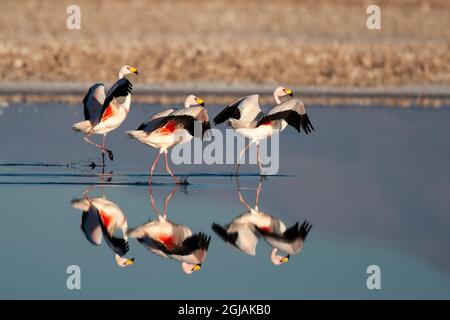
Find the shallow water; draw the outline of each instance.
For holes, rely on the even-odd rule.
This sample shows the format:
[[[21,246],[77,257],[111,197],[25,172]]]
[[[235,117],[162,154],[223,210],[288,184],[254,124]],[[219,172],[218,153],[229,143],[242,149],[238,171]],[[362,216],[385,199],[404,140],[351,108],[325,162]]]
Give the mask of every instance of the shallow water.
[[[159,257],[149,252],[134,239],[130,239],[128,257],[136,257],[135,265],[125,268],[116,267],[112,252],[105,243],[97,247],[88,242],[80,229],[81,211],[72,208],[70,202],[91,187],[90,196],[104,196],[122,209],[131,228],[155,217],[150,204],[146,182],[148,167],[156,152],[127,138],[122,132],[133,129],[149,114],[159,110],[159,106],[134,106],[126,123],[108,137],[108,145],[114,150],[115,162],[107,162],[106,173],[112,172],[111,180],[101,187],[100,167],[91,168],[91,163],[100,161],[96,150],[70,129],[71,123],[82,120],[81,106],[16,104],[0,111],[0,201],[1,205],[0,248],[3,258],[0,267],[0,298],[179,298],[188,299],[243,298],[290,299],[329,298],[450,298],[450,130],[450,109],[409,109],[374,107],[368,108],[345,106],[330,108],[312,106],[307,110],[317,130],[308,137],[289,128],[282,133],[280,174],[264,180],[259,209],[283,220],[288,226],[306,220],[314,224],[301,253],[282,266],[273,266],[269,258],[271,247],[261,240],[255,256],[248,256],[225,244],[211,229],[212,222],[225,224],[246,210],[238,198],[235,179],[229,175],[235,168],[231,165],[181,165],[172,167],[177,175],[189,175],[190,185],[175,193],[168,206],[168,217],[175,222],[187,225],[195,232],[202,231],[213,237],[201,271],[189,276],[184,274],[178,262]],[[246,201],[253,204],[259,179],[256,165],[242,167],[241,188]],[[159,207],[173,186],[169,177],[162,174],[155,177],[154,195]],[[81,270],[81,290],[67,290],[66,267],[77,264]],[[368,290],[366,269],[370,264],[381,267],[381,290]],[[162,162],[156,172],[164,173]],[[213,109],[209,113],[213,115],[220,109]]]

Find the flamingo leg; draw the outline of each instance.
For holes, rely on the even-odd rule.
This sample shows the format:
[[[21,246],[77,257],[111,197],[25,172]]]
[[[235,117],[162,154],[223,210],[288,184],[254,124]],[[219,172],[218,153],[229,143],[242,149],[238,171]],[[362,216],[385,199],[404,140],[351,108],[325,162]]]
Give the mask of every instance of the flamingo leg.
[[[107,149],[106,148],[106,134],[104,134],[103,137],[103,149],[107,151],[108,152],[108,156],[111,161],[113,161],[113,154],[111,150]],[[102,153],[103,157],[104,159],[104,153]]]
[[[169,166],[168,161],[168,156],[167,149],[164,154],[165,158],[165,164],[167,173],[169,173],[174,181],[175,181],[176,184],[180,184],[180,183],[179,179],[175,177],[172,171]]]
[[[103,162],[102,173],[100,175],[100,188],[102,195],[102,197],[105,197],[104,186],[105,175],[104,170],[105,168],[104,163],[104,159],[103,157]],[[102,155],[104,155],[103,153]]]
[[[113,155],[112,151],[105,148],[105,147],[98,144],[97,144],[89,139],[89,137],[93,134],[88,134],[83,137],[83,140],[90,144],[95,146],[101,150],[103,156],[105,152],[107,152],[109,157],[112,162],[113,160]]]
[[[103,168],[104,170],[105,162],[105,152],[102,151],[101,154],[102,158],[102,162]],[[103,135],[102,148],[103,151],[105,148],[106,140],[105,142],[106,138],[106,135]]]
[[[239,156],[236,167],[236,174],[237,176],[239,172],[240,162],[242,157],[246,150],[251,146],[252,142],[249,142],[241,151],[239,155]]]
[[[149,185],[153,184],[152,183],[152,180],[153,172],[161,155],[161,153],[158,153],[158,154],[153,163],[151,167],[149,179]]]
[[[260,178],[256,193],[255,207],[258,211],[259,206],[260,192],[261,194],[262,188],[262,182],[264,178],[262,175],[261,178]]]
[[[260,169],[260,173],[262,173],[263,169],[263,168],[260,158],[260,147],[259,143],[257,143],[257,147],[256,152],[257,163]]]
[[[157,217],[162,215],[161,214],[160,210],[156,207],[156,204],[153,195],[152,185],[150,182],[149,187],[149,196],[151,205],[155,212],[157,216]]]
[[[84,190],[82,194],[83,194],[83,198],[87,200],[89,200],[89,192],[93,190],[94,188],[94,186],[89,186],[88,188]]]
[[[155,212],[158,217],[161,216],[165,219],[167,218],[167,208],[171,198],[177,190],[179,186],[175,186],[172,190],[165,198],[164,202],[164,206],[163,213],[157,208],[153,195],[153,192],[151,184],[149,186],[149,196],[151,205]]]
[[[163,215],[164,219],[166,219],[167,213],[167,209],[169,202],[171,198],[177,190],[178,186],[175,186],[170,193],[170,194],[167,195],[164,202]]]
[[[250,212],[251,208],[250,205],[247,203],[243,197],[241,192],[240,189],[239,177],[237,174],[236,178],[237,186],[238,195],[241,202]]]

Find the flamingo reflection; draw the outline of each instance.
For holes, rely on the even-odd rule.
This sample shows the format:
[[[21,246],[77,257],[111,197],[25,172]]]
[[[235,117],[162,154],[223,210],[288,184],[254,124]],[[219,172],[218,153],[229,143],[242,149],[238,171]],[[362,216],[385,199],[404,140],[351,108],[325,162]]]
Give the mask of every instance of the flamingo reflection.
[[[167,219],[167,208],[171,198],[178,189],[177,185],[166,197],[164,203],[164,208],[162,213],[156,206],[153,196],[152,187],[150,183],[149,188],[149,195],[151,205],[156,214],[156,219],[152,220],[133,229],[128,232],[129,237],[135,238],[146,248],[153,253],[164,258],[171,259],[181,262],[182,270],[187,274],[191,274],[196,271],[200,270],[206,256],[211,237],[208,236],[201,232],[193,234],[190,228],[184,225],[176,223]]]
[[[120,267],[126,267],[132,265],[135,259],[129,259],[124,257],[129,250],[127,231],[128,227],[127,220],[123,212],[117,204],[107,199],[102,186],[102,197],[89,197],[90,189],[84,190],[82,198],[74,198],[71,203],[71,206],[82,211],[81,229],[88,241],[93,245],[100,246],[103,238],[109,248],[113,251],[116,264]],[[121,231],[121,237],[115,235],[117,230]]]
[[[306,238],[312,226],[311,224],[305,221],[300,225],[298,222],[289,228],[279,219],[260,210],[259,205],[260,194],[262,190],[262,183],[265,178],[261,177],[257,188],[256,195],[255,206],[251,207],[244,199],[240,190],[239,177],[236,177],[238,195],[241,203],[246,207],[247,211],[234,218],[228,225],[222,226],[216,223],[212,223],[212,229],[222,240],[241,251],[249,255],[256,255],[256,247],[261,237],[272,247],[270,258],[274,265],[280,265],[289,261],[291,255],[299,254],[303,247]],[[279,251],[285,252],[284,256],[278,254]]]

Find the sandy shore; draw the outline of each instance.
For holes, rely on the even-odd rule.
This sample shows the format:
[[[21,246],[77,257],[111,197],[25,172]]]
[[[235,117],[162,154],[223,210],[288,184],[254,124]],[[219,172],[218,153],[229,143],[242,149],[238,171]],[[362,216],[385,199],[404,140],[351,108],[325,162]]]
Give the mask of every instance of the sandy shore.
[[[143,84],[168,84],[176,82],[203,83],[225,85],[276,85],[280,83],[293,86],[386,87],[405,85],[450,85],[450,2],[442,0],[422,1],[416,0],[376,1],[382,9],[382,30],[369,31],[366,26],[366,13],[367,1],[348,0],[342,1],[229,1],[210,1],[196,0],[187,2],[175,1],[76,1],[81,8],[81,30],[67,30],[66,25],[66,8],[73,1],[25,1],[3,0],[0,16],[0,81],[29,81],[70,82],[113,81],[119,65],[126,64],[136,65],[142,71],[136,82]]]

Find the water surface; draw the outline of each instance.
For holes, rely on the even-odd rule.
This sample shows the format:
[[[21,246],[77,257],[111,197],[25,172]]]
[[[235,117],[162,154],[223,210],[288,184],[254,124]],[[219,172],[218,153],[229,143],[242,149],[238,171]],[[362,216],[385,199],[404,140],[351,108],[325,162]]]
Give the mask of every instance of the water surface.
[[[131,238],[128,256],[137,258],[135,264],[126,268],[117,268],[111,251],[104,243],[97,248],[87,241],[80,229],[81,212],[71,207],[70,202],[89,187],[93,196],[104,196],[118,205],[126,215],[130,228],[154,218],[146,184],[148,167],[157,152],[125,137],[124,132],[135,128],[149,114],[162,108],[154,105],[135,105],[124,125],[108,137],[108,144],[115,152],[115,162],[107,163],[106,172],[112,172],[112,179],[101,188],[100,167],[92,168],[91,164],[100,160],[96,150],[70,129],[71,123],[82,120],[82,107],[59,104],[15,104],[1,111],[0,120],[0,201],[1,205],[0,248],[3,257],[0,269],[0,298],[87,298],[204,299],[227,298],[234,299],[257,298],[271,299],[348,298],[450,298],[450,154],[449,109],[408,109],[377,107],[366,108],[349,106],[327,107],[312,106],[307,110],[317,130],[308,137],[289,128],[282,133],[280,175],[264,180],[260,208],[290,225],[306,220],[314,224],[302,252],[280,267],[272,265],[269,258],[271,248],[263,240],[258,244],[256,256],[248,256],[223,243],[210,228],[213,222],[225,224],[245,210],[237,195],[235,178],[228,176],[235,168],[230,165],[174,165],[175,174],[189,175],[190,186],[175,193],[168,207],[168,218],[213,236],[206,260],[201,271],[189,276],[183,273],[178,262],[167,260],[152,254]],[[260,177],[248,173],[257,173],[257,165],[242,167],[241,185],[244,197],[251,203]],[[159,206],[173,187],[161,164],[155,177],[154,196]],[[68,290],[66,269],[70,264],[81,267],[81,290]],[[368,290],[366,269],[370,264],[381,267],[381,290]],[[213,107],[209,112],[213,117],[219,109]]]

